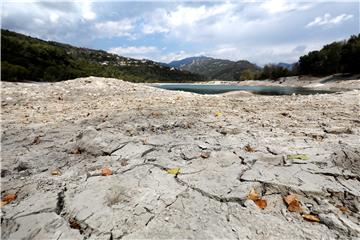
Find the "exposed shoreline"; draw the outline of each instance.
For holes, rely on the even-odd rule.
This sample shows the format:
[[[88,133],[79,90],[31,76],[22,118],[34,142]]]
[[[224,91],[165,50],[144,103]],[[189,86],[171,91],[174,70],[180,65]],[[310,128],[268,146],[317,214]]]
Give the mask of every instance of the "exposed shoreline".
[[[280,78],[279,80],[256,80],[234,81],[216,81],[200,82],[197,84],[222,84],[237,85],[248,86],[246,85],[255,86],[276,86],[299,87],[310,88],[335,90],[342,89],[347,90],[356,89],[360,89],[360,75],[354,75],[347,77],[345,77],[340,74],[336,74],[325,77],[321,77],[299,76]]]
[[[114,79],[91,77],[62,82],[38,84],[2,82],[1,102],[2,106],[2,168],[1,173],[2,195],[17,194],[16,200],[2,207],[2,239],[10,239],[34,236],[40,239],[151,239],[179,238],[276,239],[346,239],[360,237],[359,219],[360,203],[360,104],[360,90],[353,90],[339,93],[303,96],[265,96],[245,94],[240,98],[229,95],[204,95],[159,89],[142,84],[136,84]],[[319,87],[360,88],[360,80],[330,81],[321,86],[317,86],[323,79],[304,84]],[[282,198],[290,193],[295,194],[301,203],[302,212],[290,212]],[[248,196],[252,188],[267,201],[267,207],[261,210]],[[320,223],[304,221],[302,214],[312,214],[320,219]],[[105,168],[111,169],[112,175],[103,177],[100,171]],[[293,81],[289,79],[280,85],[291,85]],[[308,159],[293,158],[300,154]],[[179,174],[173,174],[175,168],[179,168]],[[238,84],[257,84],[247,81]]]

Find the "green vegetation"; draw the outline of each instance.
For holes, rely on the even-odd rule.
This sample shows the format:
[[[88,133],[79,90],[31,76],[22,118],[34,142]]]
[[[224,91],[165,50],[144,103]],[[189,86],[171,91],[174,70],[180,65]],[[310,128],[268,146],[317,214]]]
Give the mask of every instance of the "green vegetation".
[[[277,65],[271,64],[267,64],[269,65],[265,65],[260,74],[257,75],[257,79],[277,79],[281,77],[286,77],[288,76],[295,75],[295,73],[293,70],[289,70],[286,68]]]
[[[247,61],[240,61],[236,62],[225,60],[202,57],[184,66],[179,70],[147,60],[139,60],[123,57],[103,51],[74,47],[70,45],[45,41],[2,29],[1,34],[1,74],[2,80],[13,81],[29,80],[34,81],[58,81],[82,77],[92,76],[117,78],[135,82],[189,82],[213,79],[239,81],[250,79],[276,79],[282,77],[297,75],[306,75],[323,76],[338,73],[360,73],[360,34],[352,37],[346,41],[332,43],[325,46],[319,51],[313,51],[301,57],[296,65],[290,70],[282,66],[271,64],[265,65],[262,69]]]
[[[205,79],[202,76],[185,71],[173,70],[167,67],[148,60],[139,60],[127,58],[101,51],[75,47],[68,45],[55,42],[45,41],[2,29],[1,32],[1,51],[2,55],[1,64],[1,76],[2,80],[11,81],[20,81],[24,80],[39,81],[58,81],[82,77],[92,76],[117,78],[129,81],[138,82],[159,82],[164,81],[183,82],[200,81]]]
[[[240,75],[240,79],[238,80],[242,81],[247,80],[254,79],[257,73],[253,70],[249,69],[246,69],[242,71]]]
[[[300,57],[299,64],[299,74],[308,74],[318,76],[327,75],[337,73],[360,73],[360,34],[357,36],[352,36],[349,40],[341,42],[335,42],[325,46],[319,51],[313,51],[308,54],[304,56]]]
[[[274,65],[267,65],[262,69],[261,74],[256,76],[257,79],[275,79],[283,77],[298,75],[303,75],[324,76],[339,73],[348,73],[352,74],[356,73],[360,73],[360,34],[357,36],[351,36],[350,40],[339,42],[334,42],[324,46],[321,50],[309,52],[307,55],[302,56],[292,70],[289,70],[280,66]]]

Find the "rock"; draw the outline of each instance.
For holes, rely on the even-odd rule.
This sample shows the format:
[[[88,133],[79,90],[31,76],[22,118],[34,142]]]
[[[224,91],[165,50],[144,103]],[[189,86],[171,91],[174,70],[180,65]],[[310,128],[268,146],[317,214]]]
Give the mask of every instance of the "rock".
[[[21,239],[25,236],[34,239],[53,239],[53,238],[66,240],[67,239],[82,239],[82,238],[78,230],[70,228],[65,220],[61,217],[52,212],[48,213],[47,212],[43,213],[35,214],[17,218],[6,227],[2,231],[2,237],[6,239]],[[16,226],[16,231],[14,231],[14,227],[11,226]]]
[[[336,166],[343,169],[349,170],[353,173],[359,176],[360,170],[360,152],[359,148],[354,148],[350,146],[346,145],[341,148],[343,149],[334,152],[331,157],[334,164]]]
[[[81,190],[68,190],[65,194],[66,208],[68,212],[74,212],[77,220],[83,224],[102,233],[106,233],[115,227],[117,231],[126,232],[136,231],[141,226],[145,227],[154,215],[163,211],[167,205],[172,203],[178,194],[186,188],[178,185],[173,176],[168,174],[163,170],[149,166],[142,166],[137,168],[137,171],[129,171],[123,174],[104,177],[92,177],[88,179],[86,183],[81,185]]]
[[[8,169],[2,168],[1,169],[1,178],[5,177],[11,173]]]
[[[348,230],[347,228],[339,218],[333,213],[328,213],[330,214],[319,214],[320,221],[330,228],[332,229],[336,229],[340,231],[345,233],[346,234]]]
[[[315,193],[322,194],[327,194],[322,192],[324,188],[325,188],[334,192],[341,192],[348,191],[331,176],[313,174],[306,171],[302,170],[301,165],[281,166],[274,166],[263,162],[257,161],[250,170],[245,171],[241,178],[244,181],[258,181],[271,184],[278,186],[280,190],[284,188],[292,189],[294,191],[299,191]]]
[[[124,145],[122,142],[121,136],[114,136],[102,131],[98,131],[93,127],[88,127],[78,135],[77,138],[75,147],[72,149],[79,149],[80,152],[85,152],[95,156],[111,155],[118,148]]]
[[[31,164],[28,162],[24,161],[20,161],[16,167],[13,169],[19,172],[27,170],[31,168]]]
[[[336,134],[351,134],[352,132],[353,131],[349,128],[345,127],[335,127],[331,128],[325,128],[324,131],[325,133]]]

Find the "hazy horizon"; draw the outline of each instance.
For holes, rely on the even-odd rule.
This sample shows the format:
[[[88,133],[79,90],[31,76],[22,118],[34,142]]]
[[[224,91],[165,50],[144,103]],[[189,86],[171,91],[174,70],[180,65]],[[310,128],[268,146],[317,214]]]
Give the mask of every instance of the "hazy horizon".
[[[149,59],[161,62],[167,62],[200,55],[223,59],[236,60],[246,59],[259,65],[267,63],[285,62],[289,63],[296,62],[299,56],[303,55],[312,50],[316,50],[329,43],[346,39],[352,35],[359,33],[359,2],[306,2],[278,0],[238,2],[225,1],[217,2],[196,1],[192,2],[150,1],[143,2],[107,1],[103,2],[82,0],[70,2],[38,1],[5,1],[2,5],[2,28],[47,40],[57,41],[87,48],[100,49],[127,57]]]

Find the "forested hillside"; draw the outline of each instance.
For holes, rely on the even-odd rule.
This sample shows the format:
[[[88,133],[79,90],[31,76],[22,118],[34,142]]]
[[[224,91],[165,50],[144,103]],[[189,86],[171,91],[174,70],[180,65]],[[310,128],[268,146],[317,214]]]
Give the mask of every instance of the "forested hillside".
[[[80,77],[92,76],[117,78],[129,81],[138,82],[156,82],[167,81],[179,82],[202,81],[204,77],[188,72],[170,68],[148,60],[139,60],[123,57],[103,51],[83,48],[79,48],[64,44],[45,41],[2,29],[1,32],[1,51],[2,55],[1,64],[1,79],[8,81],[20,81],[24,80],[39,81],[58,81]]]
[[[284,77],[294,75],[301,75],[324,76],[339,73],[347,73],[351,74],[360,73],[360,33],[359,35],[350,37],[350,39],[339,42],[334,42],[324,46],[320,51],[312,51],[305,55],[300,57],[298,62],[293,66],[292,71],[286,68],[278,65],[268,64],[270,65],[265,65],[261,72],[257,77],[259,79],[276,79],[280,77]]]
[[[337,73],[360,73],[360,34],[356,36],[351,36],[349,40],[340,42],[334,42],[330,44],[326,45],[319,51],[313,51],[306,55],[300,57],[299,62],[299,71],[301,74],[322,75],[327,75]]]

